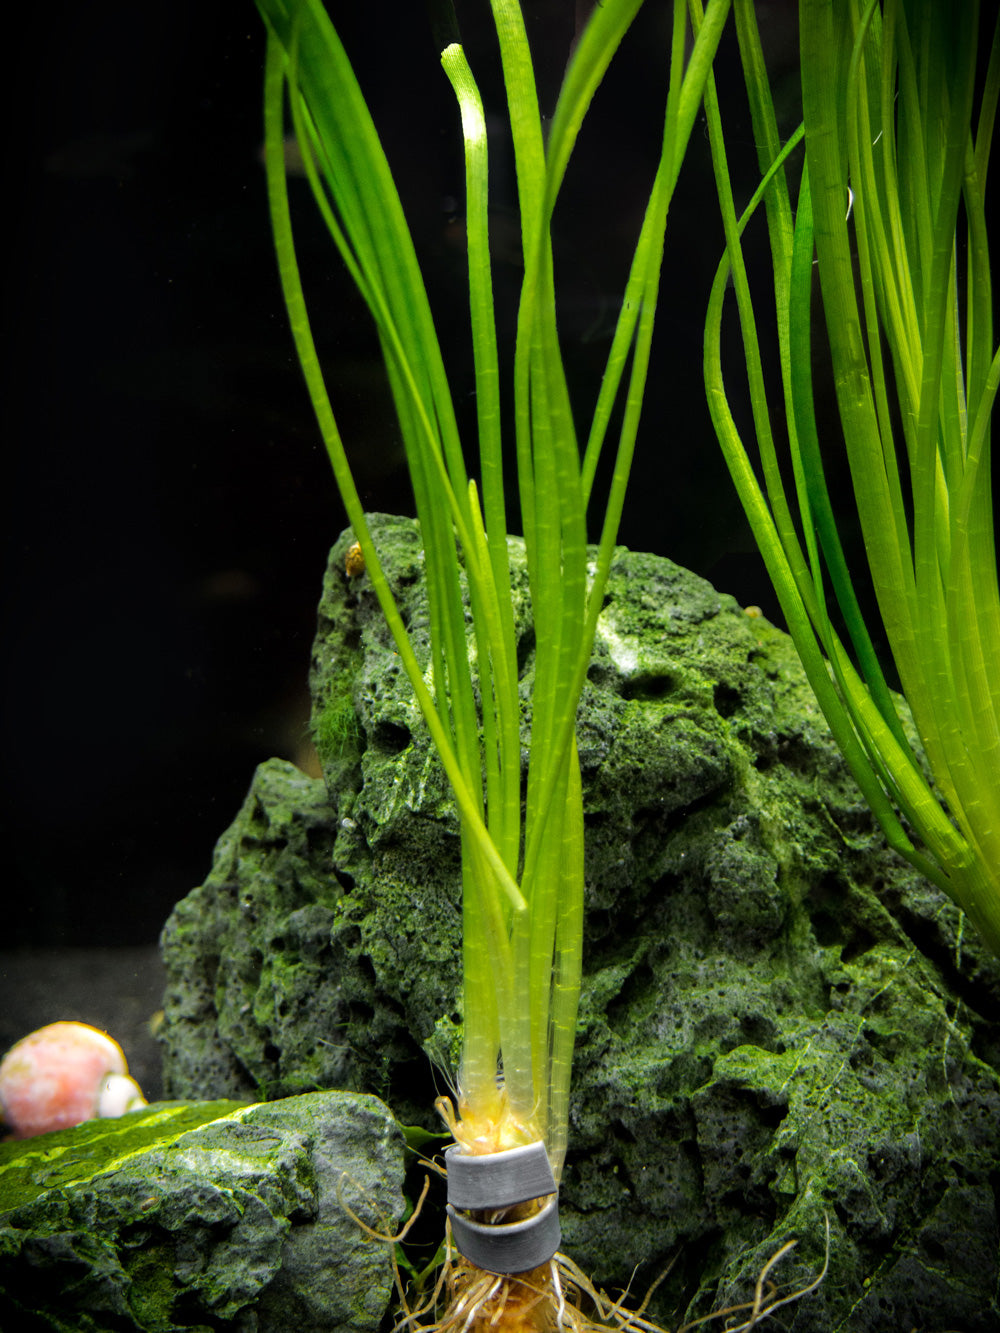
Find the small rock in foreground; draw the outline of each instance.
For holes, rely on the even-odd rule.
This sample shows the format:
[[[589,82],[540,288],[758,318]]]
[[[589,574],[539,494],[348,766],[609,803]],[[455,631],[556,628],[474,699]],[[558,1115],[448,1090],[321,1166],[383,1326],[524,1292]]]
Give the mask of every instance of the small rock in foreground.
[[[389,1300],[392,1278],[388,1248],[369,1238],[343,1208],[337,1192],[356,1213],[378,1229],[392,1230],[402,1211],[403,1137],[386,1107],[374,1096],[325,1091],[267,1104],[161,1103],[113,1121],[94,1121],[70,1130],[0,1145],[0,1327],[97,1333],[102,1331],[158,1333],[226,1327],[240,1333],[376,1330]]]

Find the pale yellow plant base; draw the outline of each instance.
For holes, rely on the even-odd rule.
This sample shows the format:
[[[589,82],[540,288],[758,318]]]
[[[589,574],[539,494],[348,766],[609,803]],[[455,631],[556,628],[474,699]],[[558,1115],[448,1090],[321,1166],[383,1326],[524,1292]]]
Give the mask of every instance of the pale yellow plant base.
[[[462,1098],[438,1097],[434,1107],[463,1151],[472,1155],[488,1155],[536,1142],[541,1136],[532,1120],[518,1118],[510,1107],[505,1088],[500,1086],[490,1110],[474,1109]]]

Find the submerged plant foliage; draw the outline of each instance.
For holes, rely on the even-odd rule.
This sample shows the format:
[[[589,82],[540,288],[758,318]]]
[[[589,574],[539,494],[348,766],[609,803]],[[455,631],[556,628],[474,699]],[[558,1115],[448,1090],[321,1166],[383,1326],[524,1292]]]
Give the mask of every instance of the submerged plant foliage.
[[[269,193],[281,275],[299,356],[344,503],[360,544],[366,568],[455,794],[463,832],[464,1040],[456,1130],[463,1141],[494,1149],[543,1138],[557,1177],[565,1149],[569,1076],[579,979],[582,926],[582,811],[574,723],[621,513],[647,370],[668,205],[729,3],[716,0],[684,72],[685,6],[674,4],[673,50],[661,155],[583,458],[577,443],[557,336],[550,219],[580,124],[611,58],[639,8],[640,0],[614,0],[597,8],[571,62],[545,146],[524,22],[515,0],[495,0],[493,8],[504,71],[518,180],[524,273],[514,358],[514,442],[536,638],[528,785],[522,794],[518,676],[507,546],[499,377],[487,227],[487,141],[482,101],[460,45],[449,45],[441,59],[458,101],[465,145],[470,306],[479,429],[478,483],[469,476],[425,289],[390,170],[345,51],[319,0],[259,0],[268,31],[266,141]],[[320,370],[295,257],[283,157],[285,88],[307,175],[331,236],[375,320],[407,454],[425,554],[433,649],[429,671],[417,660],[373,545]],[[587,568],[586,517],[595,470],[618,401],[624,408],[596,567]],[[465,587],[472,615],[471,642],[466,628]]]
[[[705,373],[714,424],[807,674],[839,745],[892,846],[948,894],[1000,956],[1000,616],[990,474],[990,423],[1000,375],[1000,356],[994,348],[985,191],[1000,81],[1000,20],[978,91],[980,4],[941,5],[934,0],[800,0],[800,31],[804,128],[781,144],[751,0],[735,0],[734,11],[764,183],[741,218],[736,216],[715,89],[707,88],[706,109],[728,249],[714,284],[705,333]],[[812,386],[811,307],[814,265],[818,273],[842,434],[879,615],[930,772],[910,741],[872,644],[836,524],[825,475],[831,432],[816,411]],[[740,233],[763,200],[772,254],[782,386],[780,406],[768,402]],[[728,406],[720,349],[724,294],[731,273],[746,352],[760,479]],[[804,136],[805,158],[793,211],[789,161]],[[834,626],[834,604],[847,634]]]
[[[256,0],[268,30],[265,106],[268,190],[282,282],[298,353],[337,482],[368,574],[454,793],[461,827],[463,898],[463,1047],[455,1106],[443,1101],[441,1110],[464,1152],[476,1157],[543,1142],[557,1184],[566,1150],[570,1071],[580,984],[583,925],[583,809],[574,725],[618,530],[646,382],[668,208],[730,0],[711,0],[694,49],[687,50],[686,3],[674,0],[660,156],[585,447],[577,440],[557,333],[551,218],[581,121],[642,0],[608,0],[596,6],[573,54],[547,136],[543,131],[523,16],[517,0],[490,0],[502,63],[517,176],[524,273],[513,359],[513,442],[534,628],[528,771],[522,776],[520,691],[508,549],[499,363],[490,266],[486,117],[463,47],[449,44],[441,59],[457,98],[465,150],[469,301],[478,415],[478,480],[470,475],[418,262],[387,161],[346,53],[319,0]],[[379,561],[320,370],[295,254],[283,153],[286,94],[307,177],[333,241],[374,319],[401,430],[421,530],[430,619],[431,661],[418,661]],[[457,1269],[451,1323],[544,1328],[566,1320],[558,1269],[546,1260],[543,1287],[520,1300],[507,1277],[489,1273],[485,1289]],[[598,463],[615,411],[621,419],[596,560],[588,556],[586,519]],[[523,1194],[470,1225],[528,1221],[551,1210]]]

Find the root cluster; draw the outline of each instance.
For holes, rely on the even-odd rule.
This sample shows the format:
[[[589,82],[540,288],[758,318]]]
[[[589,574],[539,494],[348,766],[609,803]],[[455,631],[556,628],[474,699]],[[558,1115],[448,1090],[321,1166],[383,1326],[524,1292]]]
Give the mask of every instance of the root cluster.
[[[346,1211],[369,1236],[392,1246],[392,1261],[402,1312],[392,1333],[610,1333],[671,1333],[644,1316],[654,1290],[667,1275],[668,1268],[649,1289],[640,1305],[634,1310],[627,1305],[627,1291],[616,1301],[596,1288],[569,1257],[558,1252],[549,1263],[525,1273],[500,1275],[477,1268],[454,1249],[448,1228],[444,1258],[434,1283],[414,1296],[397,1262],[395,1246],[404,1239],[417,1218],[427,1194],[428,1176],[414,1213],[400,1232],[389,1236],[368,1226],[341,1200]],[[785,1292],[770,1277],[776,1265],[796,1246],[792,1239],[772,1255],[759,1274],[752,1300],[711,1312],[676,1329],[673,1333],[688,1333],[696,1328],[715,1326],[727,1333],[750,1333],[769,1315],[815,1290],[826,1275],[827,1261],[816,1278],[804,1286]],[[829,1228],[827,1224],[827,1260],[829,1244]]]
[[[548,1264],[527,1273],[502,1276],[485,1272],[456,1255],[449,1255],[433,1289],[411,1308],[397,1268],[396,1278],[404,1313],[392,1333],[609,1333],[671,1333],[645,1317],[646,1308],[661,1276],[635,1310],[626,1305],[627,1293],[615,1301],[596,1288],[569,1257],[559,1252]],[[785,1293],[769,1278],[773,1268],[796,1244],[791,1240],[772,1256],[759,1275],[752,1300],[712,1312],[675,1330],[682,1333],[722,1320],[725,1333],[749,1333],[778,1308],[803,1297],[817,1287],[825,1275],[826,1268],[807,1285]]]

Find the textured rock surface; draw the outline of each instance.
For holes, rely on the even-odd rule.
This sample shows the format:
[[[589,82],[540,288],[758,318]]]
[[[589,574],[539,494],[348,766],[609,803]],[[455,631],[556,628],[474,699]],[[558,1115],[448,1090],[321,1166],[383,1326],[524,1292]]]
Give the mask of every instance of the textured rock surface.
[[[386,1246],[370,1241],[339,1205],[338,1188],[358,1213],[377,1226],[392,1225],[402,1210],[402,1137],[386,1107],[373,1097],[333,1092],[246,1107],[231,1103],[155,1105],[142,1112],[0,1147],[0,1329],[48,1329],[79,1333],[229,1329],[243,1333],[377,1329],[390,1295],[392,1276]]]
[[[997,1330],[1000,1097],[1000,972],[941,897],[886,849],[828,734],[786,636],[665,559],[620,551],[612,574],[579,723],[587,824],[587,942],[569,1157],[562,1193],[564,1246],[601,1285],[643,1284],[676,1259],[653,1307],[668,1325],[749,1296],[761,1265],[791,1235],[800,1242],[774,1276],[798,1284],[820,1269],[830,1219],[829,1273],[817,1292],[782,1315],[797,1333],[959,1328],[968,1333]],[[178,907],[163,936],[168,975],[165,1078],[174,1096],[273,1096],[329,1085],[377,1091],[404,1121],[429,1118],[436,1089],[426,1052],[449,1069],[458,1021],[458,837],[448,793],[367,581],[344,577],[345,534],[333,552],[324,588],[313,681],[317,738],[326,786],[277,761],[260,769],[241,814],[221,840],[209,880]],[[420,542],[412,523],[380,518],[374,534],[419,651],[426,643]],[[518,637],[526,684],[533,668],[533,629],[521,615]]]

